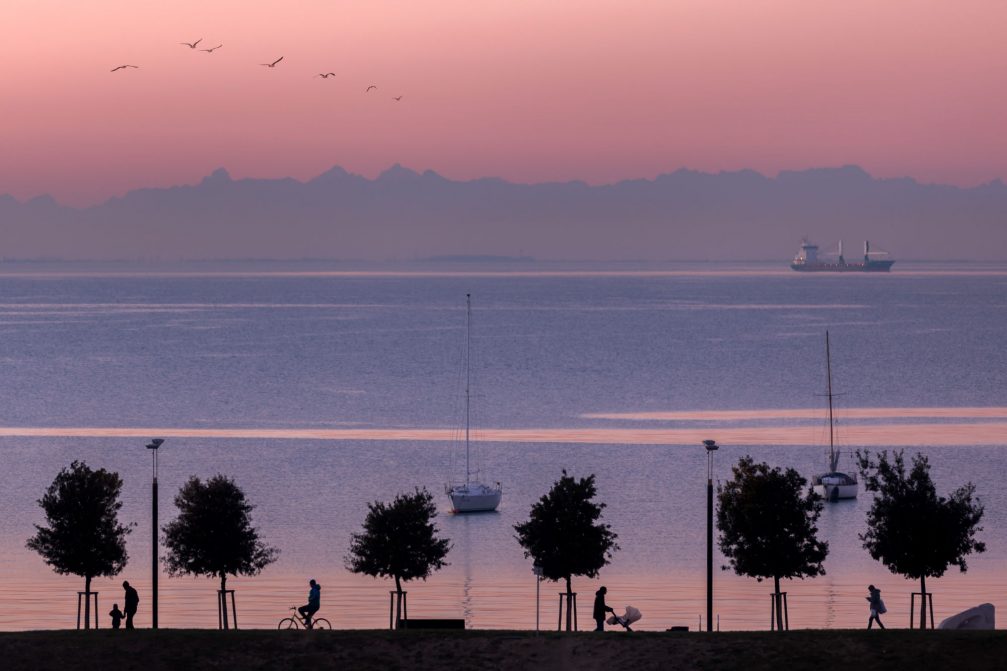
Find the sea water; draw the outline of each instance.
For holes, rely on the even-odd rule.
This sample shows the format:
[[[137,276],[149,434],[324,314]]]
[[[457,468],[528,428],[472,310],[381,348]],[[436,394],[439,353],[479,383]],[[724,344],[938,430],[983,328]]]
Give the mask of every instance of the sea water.
[[[930,581],[937,619],[1007,593],[1005,569],[1007,441],[1006,356],[1007,267],[902,265],[889,275],[800,275],[771,266],[549,266],[392,269],[188,267],[153,273],[101,267],[39,269],[24,263],[0,276],[0,629],[74,627],[81,578],[57,575],[24,545],[43,516],[36,502],[58,471],[75,459],[116,471],[124,478],[122,520],[135,526],[128,542],[129,564],[120,576],[95,580],[103,623],[126,578],[141,591],[137,626],[150,626],[150,437],[167,438],[159,453],[160,522],[174,517],[173,496],[188,477],[226,474],[247,491],[262,538],[282,553],[260,576],[233,578],[240,627],[273,627],[291,606],[305,603],[309,577],[322,583],[322,613],[338,627],[387,627],[389,581],[350,574],[344,566],[350,535],[360,527],[369,503],[426,486],[441,507],[437,527],[452,543],[448,568],[408,586],[410,616],[464,617],[471,628],[534,628],[537,582],[512,530],[564,469],[578,477],[592,474],[620,547],[597,581],[576,577],[581,628],[588,626],[593,592],[604,583],[612,606],[633,605],[645,613],[638,628],[696,627],[705,609],[705,455],[700,440],[715,439],[714,478],[722,482],[743,454],[811,476],[826,466],[825,331],[830,331],[840,465],[852,470],[851,449],[900,449],[927,454],[942,494],[971,480],[986,508],[981,535],[989,551],[970,560],[968,572]],[[826,505],[818,527],[831,546],[823,578],[786,582],[792,627],[858,627],[867,624],[866,584],[882,588],[890,625],[908,626],[909,595],[919,584],[892,575],[865,552],[859,539],[872,495],[862,491],[859,500]],[[472,293],[472,391],[473,467],[505,489],[497,514],[452,515],[442,486],[463,476],[465,293]],[[716,555],[715,612],[723,629],[769,628],[769,584],[734,576]],[[160,626],[216,627],[215,580],[160,576]],[[541,583],[541,627],[556,628],[558,583]]]

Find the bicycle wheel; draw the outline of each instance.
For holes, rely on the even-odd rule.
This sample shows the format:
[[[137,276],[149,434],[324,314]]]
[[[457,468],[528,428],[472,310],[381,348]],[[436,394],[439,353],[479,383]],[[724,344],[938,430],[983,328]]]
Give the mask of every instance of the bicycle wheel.
[[[324,618],[314,618],[312,624],[312,628],[315,630],[331,630],[332,626],[328,620]]]
[[[296,619],[292,617],[288,617],[281,620],[278,625],[278,630],[289,629],[300,629],[300,624]]]

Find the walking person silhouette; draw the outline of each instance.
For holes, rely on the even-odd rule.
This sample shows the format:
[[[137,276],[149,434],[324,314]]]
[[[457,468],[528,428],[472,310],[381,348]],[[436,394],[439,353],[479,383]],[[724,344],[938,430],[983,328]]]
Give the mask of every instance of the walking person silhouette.
[[[124,610],[126,618],[125,629],[134,629],[133,620],[135,614],[136,614],[139,602],[139,597],[137,591],[130,585],[128,581],[124,581],[122,585],[125,591]]]
[[[605,599],[605,595],[608,589],[602,585],[596,593],[593,610],[593,617],[596,622],[596,627],[595,631],[604,631],[605,617],[606,611],[615,614],[614,609],[607,606]]]
[[[873,585],[868,585],[869,595],[866,599],[868,600],[870,608],[870,616],[868,622],[868,629],[872,628],[874,622],[876,622],[882,630],[886,628],[880,619],[880,615],[885,613],[887,610],[881,597],[881,591]]]

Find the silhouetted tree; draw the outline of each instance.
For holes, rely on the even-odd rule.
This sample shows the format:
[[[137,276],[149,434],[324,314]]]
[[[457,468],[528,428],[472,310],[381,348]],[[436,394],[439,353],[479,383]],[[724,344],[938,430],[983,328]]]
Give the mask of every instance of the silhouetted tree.
[[[119,574],[126,565],[128,558],[124,541],[134,525],[121,525],[118,520],[122,482],[118,474],[101,469],[93,470],[82,462],[74,461],[69,467],[61,470],[38,503],[45,513],[47,526],[34,525],[37,533],[27,541],[26,546],[40,555],[57,573],[83,576],[85,580],[85,627],[90,628],[90,598],[92,577],[109,577]]]
[[[258,530],[252,526],[251,513],[254,507],[234,481],[222,475],[217,475],[204,482],[197,477],[192,477],[181,488],[174,501],[179,511],[178,517],[163,527],[165,546],[169,549],[164,563],[170,576],[189,575],[211,577],[219,577],[221,594],[226,589],[227,575],[256,575],[276,560],[279,551],[260,540]],[[221,614],[224,628],[229,628],[226,606]]]
[[[970,482],[954,491],[949,498],[937,496],[927,457],[918,453],[913,457],[911,470],[907,473],[902,450],[895,452],[891,461],[885,451],[875,457],[868,451],[857,450],[857,459],[866,490],[876,494],[867,516],[867,531],[859,535],[864,547],[875,560],[879,560],[893,573],[920,580],[921,593],[926,595],[926,577],[941,577],[950,565],[958,566],[962,573],[967,571],[966,557],[973,552],[985,552],[985,544],[975,539],[984,510],[975,497],[975,486]],[[926,628],[926,596],[921,601],[919,620],[921,630]]]
[[[732,468],[732,480],[718,487],[717,525],[719,532],[719,547],[736,574],[755,578],[759,581],[770,578],[774,579],[777,630],[783,631],[782,596],[780,590],[780,580],[825,575],[822,564],[828,553],[828,543],[817,538],[817,522],[823,507],[821,497],[808,488],[806,479],[793,469],[770,468],[766,463],[756,463],[747,455]]]
[[[531,559],[541,568],[543,577],[553,581],[565,580],[567,597],[566,630],[571,630],[572,608],[572,576],[596,577],[602,567],[609,563],[614,552],[618,550],[617,536],[608,524],[599,521],[606,504],[593,501],[597,493],[594,474],[578,480],[568,475],[564,470],[549,492],[532,505],[529,520],[515,526],[516,538],[524,549],[524,556]]]
[[[433,522],[437,512],[432,495],[425,489],[418,489],[412,494],[398,494],[390,505],[379,501],[369,504],[362,532],[352,534],[350,547],[344,561],[348,571],[375,577],[394,578],[396,589],[396,622],[401,620],[402,592],[401,582],[416,579],[425,579],[433,572],[447,565],[444,560],[451,547],[450,541],[437,537],[437,529]]]

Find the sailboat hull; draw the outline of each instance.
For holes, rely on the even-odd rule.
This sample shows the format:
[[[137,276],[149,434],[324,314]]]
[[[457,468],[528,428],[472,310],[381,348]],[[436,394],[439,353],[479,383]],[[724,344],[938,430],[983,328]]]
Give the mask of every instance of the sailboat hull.
[[[813,481],[813,490],[825,500],[832,502],[840,500],[857,498],[859,486],[857,479],[844,473],[830,473],[816,476]]]
[[[497,510],[502,497],[502,490],[498,487],[492,487],[476,483],[471,483],[467,485],[459,485],[448,489],[448,495],[451,501],[453,511],[457,513],[484,512],[491,512]]]

